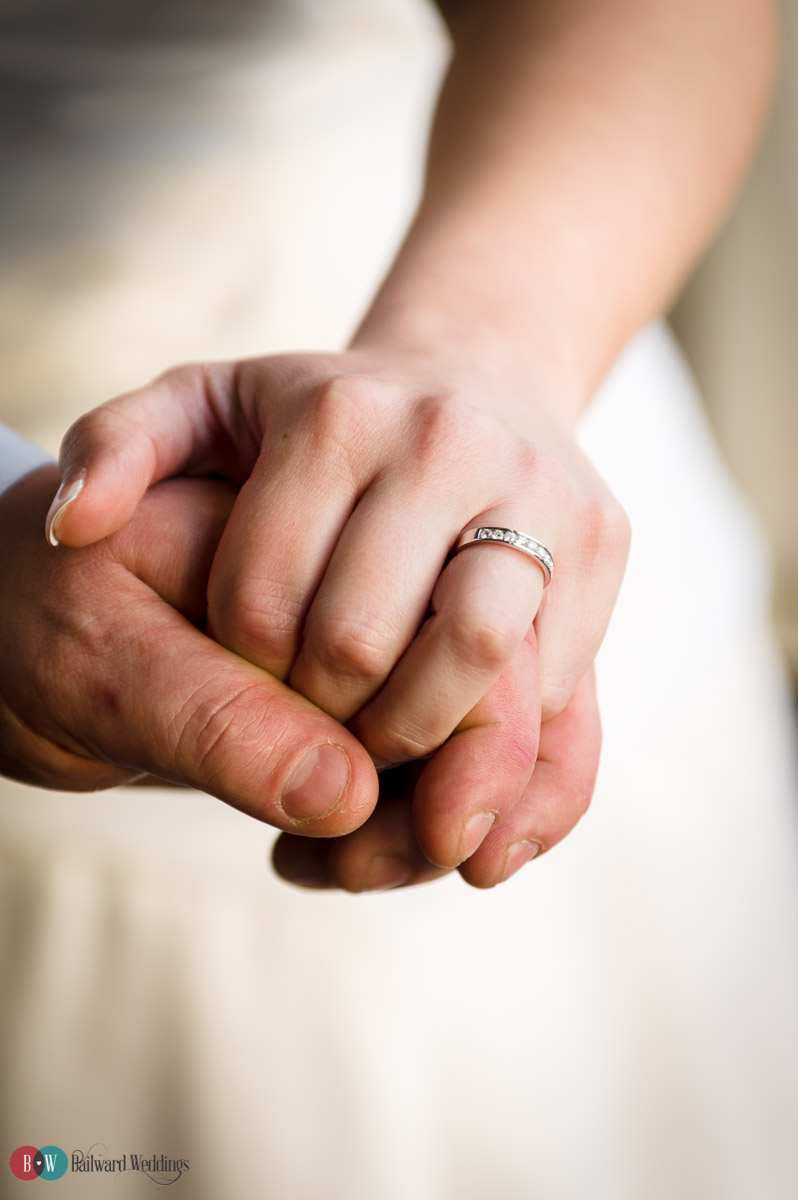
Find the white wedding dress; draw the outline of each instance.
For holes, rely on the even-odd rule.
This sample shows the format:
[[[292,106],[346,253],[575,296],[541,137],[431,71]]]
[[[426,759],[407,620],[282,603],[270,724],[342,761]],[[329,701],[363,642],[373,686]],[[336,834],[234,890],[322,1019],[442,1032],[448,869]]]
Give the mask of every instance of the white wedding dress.
[[[189,1160],[173,1194],[203,1200],[745,1200],[795,1200],[798,1169],[798,874],[794,729],[784,681],[767,626],[768,568],[760,533],[720,464],[687,373],[663,326],[637,337],[602,388],[583,424],[583,442],[632,517],[635,538],[627,577],[598,666],[606,745],[593,809],[563,845],[492,893],[471,890],[456,876],[432,886],[373,896],[303,893],[276,880],[267,864],[273,833],[206,796],[171,790],[68,796],[0,781],[0,1125],[6,1157],[19,1145]],[[76,413],[180,360],[341,345],[388,260],[417,188],[426,116],[444,55],[439,25],[419,0],[314,0],[265,4],[137,4],[115,30],[109,6],[7,2],[3,22],[9,70],[24,101],[22,135],[5,140],[2,419],[52,448]],[[137,1176],[69,1172],[58,1183],[61,1198],[144,1196],[151,1183]],[[28,1194],[2,1163],[2,1197]],[[73,18],[83,6],[107,23],[100,31]],[[2,128],[20,131],[7,107]],[[35,25],[37,7],[54,27]]]

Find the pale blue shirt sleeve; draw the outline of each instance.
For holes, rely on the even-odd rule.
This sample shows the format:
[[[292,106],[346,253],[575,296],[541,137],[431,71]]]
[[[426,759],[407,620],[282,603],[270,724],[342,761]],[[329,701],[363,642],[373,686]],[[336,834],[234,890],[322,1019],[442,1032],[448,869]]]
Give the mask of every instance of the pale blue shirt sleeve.
[[[34,469],[54,461],[45,451],[4,425],[0,424],[0,494],[25,475]]]

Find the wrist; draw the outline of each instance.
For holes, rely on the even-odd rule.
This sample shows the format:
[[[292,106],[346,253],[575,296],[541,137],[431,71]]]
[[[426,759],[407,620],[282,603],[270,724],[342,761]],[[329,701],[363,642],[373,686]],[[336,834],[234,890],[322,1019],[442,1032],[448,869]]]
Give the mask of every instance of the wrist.
[[[542,253],[539,262],[521,261],[512,236],[500,239],[479,236],[479,221],[472,230],[468,221],[451,219],[442,224],[435,216],[424,215],[423,206],[394,264],[352,340],[351,350],[397,354],[425,363],[442,374],[444,384],[467,390],[486,390],[494,403],[500,403],[499,393],[528,398],[537,407],[544,407],[554,420],[573,429],[596,387],[596,367],[585,339],[575,335],[581,324],[572,310],[567,287],[545,263]]]
[[[454,388],[481,407],[486,407],[521,430],[532,413],[544,411],[553,422],[572,433],[590,396],[579,380],[579,373],[567,349],[539,328],[530,328],[524,338],[515,335],[513,331],[462,304],[448,306],[432,302],[428,295],[418,300],[391,295],[389,291],[380,294],[352,340],[349,350],[373,358],[378,355],[414,364],[433,385],[444,391]]]

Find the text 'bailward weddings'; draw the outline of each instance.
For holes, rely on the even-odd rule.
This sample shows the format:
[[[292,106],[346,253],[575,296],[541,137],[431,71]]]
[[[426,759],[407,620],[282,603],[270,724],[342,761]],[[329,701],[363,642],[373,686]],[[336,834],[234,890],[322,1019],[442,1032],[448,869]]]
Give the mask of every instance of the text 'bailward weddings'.
[[[162,1184],[176,1182],[182,1175],[190,1170],[189,1159],[184,1157],[174,1158],[164,1154],[153,1154],[125,1153],[117,1157],[110,1157],[98,1152],[93,1147],[88,1151],[74,1150],[71,1155],[71,1168],[72,1172],[97,1173],[120,1173],[128,1171],[137,1171]]]

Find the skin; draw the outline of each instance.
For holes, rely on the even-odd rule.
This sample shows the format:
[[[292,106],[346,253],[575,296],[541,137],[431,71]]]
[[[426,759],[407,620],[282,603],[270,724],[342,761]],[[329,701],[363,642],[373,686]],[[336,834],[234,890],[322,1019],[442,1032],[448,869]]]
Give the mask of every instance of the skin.
[[[144,774],[202,789],[259,819],[305,835],[334,836],[358,827],[373,810],[378,784],[371,761],[354,736],[280,682],[210,640],[200,630],[206,614],[205,590],[212,558],[235,494],[227,484],[176,479],[151,490],[124,531],[87,550],[55,552],[41,541],[41,525],[57,481],[57,470],[47,467],[30,474],[0,497],[0,537],[5,565],[0,582],[0,601],[5,617],[0,634],[0,771],[37,786],[87,791],[132,781]],[[319,744],[340,745],[351,765],[349,783],[338,807],[315,821],[291,819],[281,808],[281,791],[305,753]]]
[[[0,579],[0,604],[7,617],[0,627],[0,772],[38,786],[87,791],[136,781],[145,775],[201,789],[286,832],[276,851],[278,870],[311,886],[340,886],[358,891],[432,879],[447,872],[422,855],[412,829],[413,790],[419,794],[433,845],[437,828],[457,822],[457,806],[447,802],[451,783],[487,794],[507,816],[463,869],[477,886],[492,886],[529,856],[531,832],[542,849],[552,844],[575,823],[589,800],[598,746],[581,762],[564,753],[555,783],[561,801],[551,816],[537,805],[529,781],[537,747],[529,742],[535,650],[531,637],[519,658],[524,670],[509,669],[437,757],[414,772],[384,771],[379,780],[367,752],[350,732],[268,673],[226,650],[200,631],[207,617],[206,591],[212,560],[236,495],[233,487],[217,481],[178,479],[151,487],[125,529],[88,548],[54,550],[41,539],[41,524],[58,479],[54,467],[33,472],[0,497],[0,539],[7,568]],[[294,819],[283,808],[282,790],[306,752],[319,744],[340,746],[350,762],[349,781],[337,805],[315,819]],[[582,720],[598,736],[595,697],[587,687]],[[386,843],[399,848],[401,863],[384,851]],[[314,839],[321,849],[317,860],[307,851]]]
[[[342,354],[293,355],[181,368],[81,419],[65,438],[60,464],[67,485],[84,472],[83,491],[56,515],[55,532],[65,546],[86,546],[125,526],[151,483],[174,474],[218,474],[241,487],[210,570],[207,626],[217,640],[348,725],[381,767],[433,755],[409,797],[382,806],[372,821],[334,847],[282,844],[277,869],[299,882],[353,886],[379,858],[392,864],[394,884],[423,875],[419,855],[483,885],[503,877],[511,844],[548,847],[584,808],[583,792],[594,780],[599,745],[590,669],[620,585],[629,539],[627,519],[574,442],[574,424],[606,370],[632,333],[667,304],[728,203],[759,128],[772,74],[772,11],[762,0],[602,0],[507,0],[499,7],[463,0],[441,6],[455,49],[432,129],[425,191],[408,236],[349,349]],[[548,590],[536,565],[501,547],[472,548],[445,564],[460,529],[482,523],[526,530],[550,547],[558,566]],[[524,770],[495,764],[489,787],[464,749],[496,721],[518,729]],[[566,801],[542,766],[562,780],[576,761]]]

